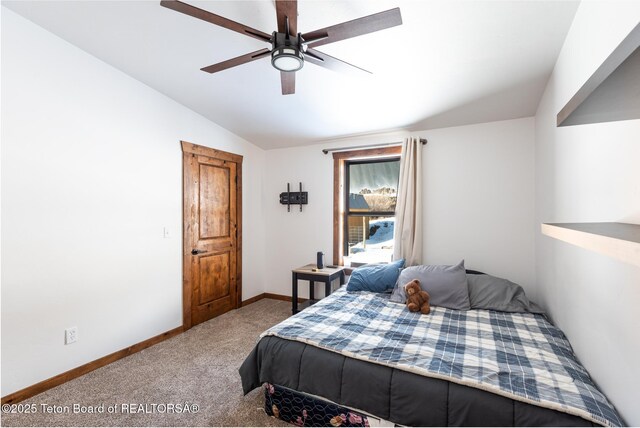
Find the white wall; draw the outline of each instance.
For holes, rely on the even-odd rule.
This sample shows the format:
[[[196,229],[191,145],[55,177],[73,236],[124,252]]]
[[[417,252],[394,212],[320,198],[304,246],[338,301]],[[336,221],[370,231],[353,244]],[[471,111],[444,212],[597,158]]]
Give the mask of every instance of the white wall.
[[[33,24],[3,7],[2,16],[2,387],[2,396],[181,325],[182,317],[181,277],[182,169],[181,139],[243,155],[244,299],[263,292],[264,250],[264,222],[260,214],[265,152]],[[64,346],[64,328],[78,326],[79,342]],[[162,227],[168,227],[173,236],[163,240]]]
[[[531,294],[535,282],[533,257],[534,253],[533,205],[534,183],[534,118],[520,119],[428,131],[420,135],[426,135],[429,141],[425,155],[425,213],[424,254],[427,262],[435,264],[451,264],[464,257],[466,267],[507,278],[522,285]]]
[[[534,176],[534,118],[520,119],[414,133],[429,140],[424,152],[425,224],[424,263],[454,264],[465,258],[466,266],[514,280],[530,290],[534,283],[534,218],[533,214]],[[400,141],[403,134],[386,134],[331,142],[314,146],[267,151],[266,160],[270,170],[265,182],[265,213],[269,228],[267,232],[267,279],[264,291],[291,295],[291,268],[314,262],[316,251],[324,250],[327,260],[332,261],[333,177],[333,160],[331,154],[324,155],[320,148]],[[278,202],[279,193],[286,190],[286,182],[296,185],[302,181],[310,201],[301,214],[295,206],[289,214]],[[307,285],[301,288],[301,295],[307,296]]]
[[[616,407],[628,425],[640,425],[639,391],[640,377],[638,327],[640,319],[637,303],[640,299],[640,268],[540,235],[539,226],[540,222],[583,222],[620,221],[640,224],[640,120],[583,125],[559,128],[555,126],[557,113],[620,42],[640,20],[640,2],[582,2],[578,10],[536,115],[536,269],[539,295],[554,321],[566,333],[577,355],[595,381]]]

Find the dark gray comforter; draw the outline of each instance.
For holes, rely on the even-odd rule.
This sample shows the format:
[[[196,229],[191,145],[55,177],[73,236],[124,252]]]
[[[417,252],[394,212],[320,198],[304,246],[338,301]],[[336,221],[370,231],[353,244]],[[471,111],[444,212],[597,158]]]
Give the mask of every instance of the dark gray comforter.
[[[348,407],[361,410],[383,419],[407,426],[594,426],[589,422],[579,417],[521,402],[480,390],[438,379],[426,377],[390,367],[354,359],[309,345],[272,336],[263,337],[239,369],[245,394],[267,382],[280,385],[298,391],[319,396]]]

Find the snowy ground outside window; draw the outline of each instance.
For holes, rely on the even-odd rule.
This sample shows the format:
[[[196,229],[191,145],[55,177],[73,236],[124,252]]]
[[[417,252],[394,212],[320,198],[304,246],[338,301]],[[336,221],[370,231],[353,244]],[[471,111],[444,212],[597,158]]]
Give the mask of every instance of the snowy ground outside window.
[[[359,242],[349,247],[349,259],[350,263],[364,263],[391,262],[393,254],[393,239],[395,220],[395,217],[378,218],[369,222],[370,237],[364,242]]]

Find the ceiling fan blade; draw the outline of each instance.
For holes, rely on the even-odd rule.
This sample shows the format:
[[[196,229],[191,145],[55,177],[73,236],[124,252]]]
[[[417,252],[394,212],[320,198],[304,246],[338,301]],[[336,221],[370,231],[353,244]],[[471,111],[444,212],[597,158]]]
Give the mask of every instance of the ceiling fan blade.
[[[234,21],[182,2],[178,0],[162,0],[160,4],[162,6],[202,20],[228,29],[269,43],[271,42],[271,35],[265,33]]]
[[[308,48],[305,53],[305,61],[331,70],[340,72],[344,71],[361,74],[364,73],[372,74],[371,72],[333,57],[327,54],[311,48]]]
[[[266,48],[250,53],[231,59],[218,63],[203,68],[200,70],[210,73],[214,73],[262,58],[270,54],[270,50]]]
[[[281,77],[282,95],[295,94],[295,72],[281,72]]]
[[[276,9],[278,28],[278,32],[282,33],[286,33],[286,21],[288,17],[289,34],[294,36],[297,35],[297,0],[276,0]]]
[[[302,38],[307,41],[318,40],[307,45],[312,48],[374,32],[402,24],[402,20],[399,7],[393,9],[367,16],[307,33],[302,34]]]

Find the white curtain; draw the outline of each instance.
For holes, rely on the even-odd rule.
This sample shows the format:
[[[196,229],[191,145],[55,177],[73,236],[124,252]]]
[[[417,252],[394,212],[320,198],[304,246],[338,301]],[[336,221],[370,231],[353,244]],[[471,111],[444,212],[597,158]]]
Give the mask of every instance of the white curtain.
[[[423,146],[419,138],[410,138],[404,139],[400,164],[400,172],[395,216],[394,239],[394,261],[404,257],[406,266],[418,265],[422,263],[422,236],[423,232],[422,211],[422,156]]]

